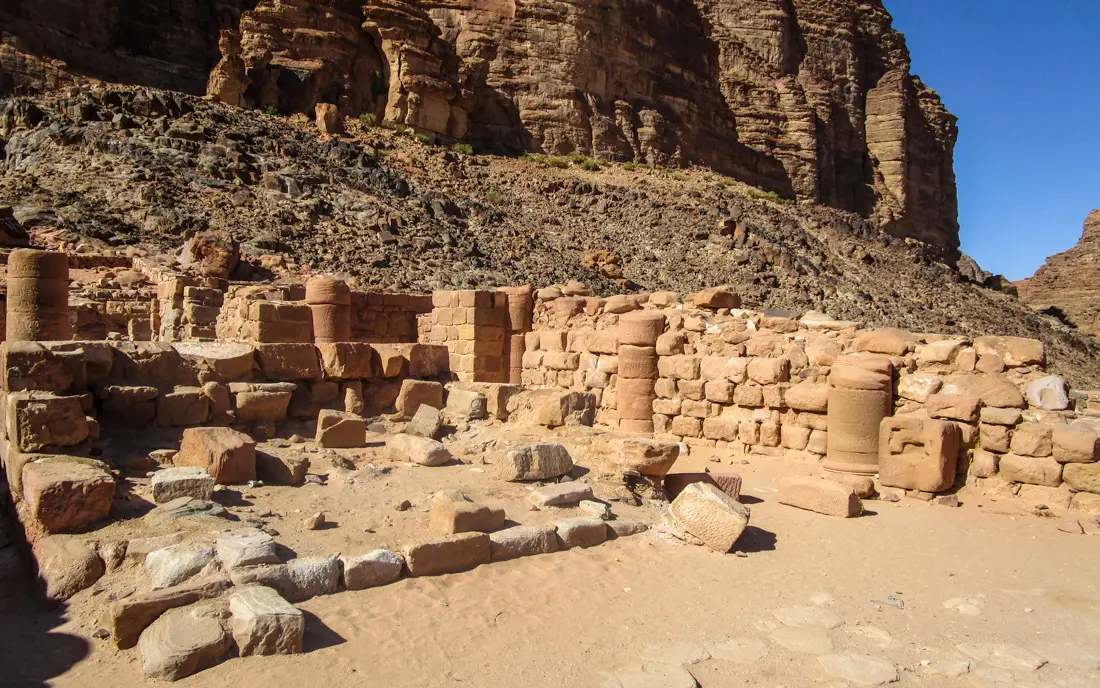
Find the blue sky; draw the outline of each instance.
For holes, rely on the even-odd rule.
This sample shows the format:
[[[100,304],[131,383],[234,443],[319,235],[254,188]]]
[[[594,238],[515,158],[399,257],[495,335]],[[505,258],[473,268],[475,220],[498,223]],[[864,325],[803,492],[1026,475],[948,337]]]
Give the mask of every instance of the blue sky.
[[[960,118],[960,136],[955,156],[959,193],[962,248],[986,269],[1014,280],[1030,276],[1049,256],[1072,247],[1079,240],[1083,221],[1092,208],[1100,208],[1100,0],[884,0],[897,28],[906,35],[915,73],[940,93],[948,108]]]

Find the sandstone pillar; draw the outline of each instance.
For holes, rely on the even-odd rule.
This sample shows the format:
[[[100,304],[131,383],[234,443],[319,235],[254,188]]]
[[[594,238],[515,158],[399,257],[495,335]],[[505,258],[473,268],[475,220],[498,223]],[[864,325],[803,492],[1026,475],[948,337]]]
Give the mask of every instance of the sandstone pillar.
[[[49,341],[66,340],[70,338],[70,329],[68,315],[68,257],[63,253],[24,249],[17,249],[10,254],[8,265],[6,317],[6,340],[11,341]]]
[[[319,343],[351,342],[351,319],[350,290],[344,282],[330,277],[315,277],[306,282],[305,299],[310,308],[313,322],[314,342]]]
[[[526,349],[525,334],[532,330],[533,307],[533,287],[529,285],[514,287],[503,287],[497,290],[507,296],[507,339],[505,353],[507,378],[509,384],[521,384],[522,370],[522,359]]]
[[[621,315],[619,320],[618,333],[619,345],[618,349],[619,371],[616,386],[616,398],[620,429],[631,432],[651,434],[654,430],[653,421],[653,402],[656,398],[655,388],[658,372],[656,345],[657,339],[664,331],[665,319],[664,314],[656,311],[636,311]]]
[[[876,356],[840,356],[833,364],[829,379],[827,421],[828,425],[827,456],[822,468],[829,471],[873,476],[878,472],[879,450],[879,432],[881,421],[892,413],[892,386],[893,366],[888,359]]]

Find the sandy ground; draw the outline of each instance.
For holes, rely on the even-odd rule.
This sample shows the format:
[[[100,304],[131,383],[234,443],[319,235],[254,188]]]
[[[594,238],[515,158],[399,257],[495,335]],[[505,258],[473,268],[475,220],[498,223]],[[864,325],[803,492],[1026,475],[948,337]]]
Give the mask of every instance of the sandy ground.
[[[655,531],[592,548],[487,565],[466,573],[400,581],[392,586],[315,598],[298,606],[307,613],[306,653],[300,656],[232,659],[177,683],[181,686],[283,687],[618,686],[613,677],[648,659],[685,663],[700,687],[859,685],[858,676],[838,677],[820,656],[854,653],[883,659],[900,667],[900,686],[1100,686],[1100,541],[1057,531],[1054,520],[1026,514],[1022,504],[964,495],[961,509],[904,499],[897,503],[868,501],[866,516],[845,521],[778,505],[774,486],[781,475],[813,473],[814,465],[761,457],[729,467],[742,473],[753,525],[738,544],[743,553],[721,555],[666,539]],[[479,501],[506,508],[511,519],[528,524],[564,515],[525,509],[526,486],[496,482],[477,461],[504,446],[475,433],[455,447],[469,464],[433,469],[396,465],[381,475],[366,464],[383,465],[380,448],[356,453],[357,472],[328,470],[320,459],[312,472],[329,472],[328,485],[246,490],[231,511],[245,518],[272,511],[265,519],[281,533],[277,539],[299,555],[358,551],[406,542],[427,526],[427,497],[438,488],[459,487]],[[17,603],[0,612],[0,685],[145,686],[137,650],[118,652],[108,640],[93,639],[92,591],[83,592],[65,609],[52,612]],[[970,672],[959,678],[932,677],[928,672],[945,660],[969,660]],[[336,525],[307,532],[299,521],[315,510],[326,510]],[[613,506],[623,518],[657,521],[658,508]],[[117,577],[114,586],[141,585],[139,573]],[[1034,653],[1050,661],[1036,671],[1026,668]],[[584,455],[585,439],[568,438],[576,455]],[[672,678],[627,685],[678,686]],[[406,498],[414,504],[408,511],[396,512],[393,503]],[[674,671],[650,662],[648,671]]]

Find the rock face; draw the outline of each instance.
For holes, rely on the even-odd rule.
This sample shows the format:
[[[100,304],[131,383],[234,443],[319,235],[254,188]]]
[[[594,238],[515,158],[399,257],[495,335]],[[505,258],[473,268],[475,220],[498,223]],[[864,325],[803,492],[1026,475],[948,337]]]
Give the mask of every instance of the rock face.
[[[910,55],[881,0],[662,0],[641,4],[618,0],[437,3],[414,0],[201,0],[147,2],[134,12],[117,0],[100,2],[95,13],[70,0],[64,12],[36,13],[28,0],[19,0],[0,9],[0,22],[13,36],[0,55],[0,72],[12,84],[59,82],[66,75],[40,57],[62,58],[73,73],[212,95],[231,104],[313,114],[318,103],[333,103],[346,115],[368,114],[407,125],[422,133],[469,140],[491,147],[556,155],[577,151],[594,157],[667,166],[702,164],[782,195],[858,212],[895,235],[915,237],[947,251],[953,259],[958,249],[957,200],[952,164],[957,123],[936,94],[910,73]]]
[[[1100,335],[1100,292],[1095,287],[1100,275],[1100,209],[1093,211],[1085,221],[1082,236],[1077,245],[1065,252],[1049,257],[1044,265],[1040,267],[1033,277],[1017,283],[1020,299],[1034,308],[1057,313],[1071,324],[1091,335]]]

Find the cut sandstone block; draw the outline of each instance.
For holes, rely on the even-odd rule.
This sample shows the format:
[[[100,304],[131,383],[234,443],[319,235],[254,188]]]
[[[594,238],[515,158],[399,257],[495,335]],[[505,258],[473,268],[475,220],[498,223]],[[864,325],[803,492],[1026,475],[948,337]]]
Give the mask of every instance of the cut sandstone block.
[[[978,420],[981,401],[978,397],[967,394],[934,394],[928,397],[925,408],[932,417],[960,421],[972,424]]]
[[[232,645],[230,637],[215,614],[202,614],[200,609],[180,609],[167,612],[142,632],[138,644],[142,658],[143,672],[145,677],[175,681],[217,664],[227,658]]]
[[[395,405],[397,412],[404,417],[412,418],[420,406],[424,404],[439,409],[443,409],[443,387],[441,383],[420,380],[406,379],[402,383]]]
[[[120,649],[128,649],[136,645],[143,630],[169,609],[186,606],[202,600],[219,597],[232,587],[231,581],[222,575],[210,578],[190,581],[184,584],[147,593],[139,593],[110,603],[105,616],[105,624],[110,632],[116,646]]]
[[[448,535],[467,532],[490,532],[503,528],[506,519],[504,510],[492,508],[469,501],[444,501],[434,504],[431,510],[430,518],[433,529],[440,533]]]
[[[548,485],[530,492],[529,501],[536,506],[542,507],[547,506],[559,506],[575,504],[583,500],[592,499],[593,495],[590,486],[585,483],[574,481]]]
[[[850,486],[816,478],[807,478],[789,477],[781,480],[779,487],[779,502],[788,505],[822,514],[847,518],[859,516],[862,512],[862,504],[854,489]]]
[[[366,420],[356,415],[334,410],[325,409],[321,411],[318,418],[315,442],[319,448],[352,448],[363,447],[366,442]]]
[[[688,485],[699,482],[711,484],[717,487],[733,499],[739,500],[742,483],[742,477],[736,473],[670,473],[664,477],[664,487],[667,498],[672,502]]]
[[[1100,456],[1100,436],[1091,431],[1059,425],[1054,427],[1052,436],[1053,444],[1053,457],[1060,463],[1095,463]]]
[[[1004,481],[1037,485],[1056,487],[1062,483],[1063,466],[1053,459],[1007,454],[999,458],[999,474]]]
[[[235,591],[229,596],[230,628],[240,656],[287,654],[297,654],[302,652],[305,624],[303,613],[281,597],[275,590],[262,586],[249,586]]]
[[[256,465],[255,444],[249,436],[228,428],[215,427],[211,428],[190,428],[184,431],[180,450],[173,461],[176,466],[191,466],[205,469],[214,479],[217,484],[242,484],[256,478]]]
[[[451,387],[446,390],[445,409],[449,417],[455,420],[478,420],[488,418],[488,399],[485,395],[477,391],[455,387]]]
[[[948,490],[954,483],[960,444],[960,433],[958,427],[953,423],[900,416],[884,418],[880,424],[879,451],[879,466],[880,482],[886,486],[933,493]]]
[[[658,441],[654,439],[635,437],[615,439],[612,444],[613,460],[622,471],[634,471],[644,475],[657,476],[665,476],[679,457],[679,443]]]
[[[39,392],[18,392],[7,396],[7,433],[14,447],[23,452],[36,452],[51,446],[65,447],[78,445],[89,437],[89,425],[78,396],[60,396]]]
[[[1063,479],[1074,490],[1096,494],[1100,494],[1100,463],[1066,463],[1063,468]]]
[[[634,311],[620,316],[618,325],[619,345],[630,345],[651,347],[656,345],[657,339],[664,332],[665,324],[664,314],[657,311]]]
[[[516,526],[490,533],[490,555],[492,561],[500,561],[541,554],[557,552],[559,547],[555,526],[551,524],[529,526]]]
[[[1023,456],[1040,457],[1049,457],[1053,452],[1053,426],[1039,423],[1026,422],[1016,427],[1012,435],[1011,448],[1013,453]]]
[[[717,552],[726,553],[732,548],[748,525],[751,513],[749,508],[739,503],[714,485],[700,482],[695,482],[684,488],[668,508],[668,512],[682,528]]]
[[[153,499],[155,503],[160,504],[182,497],[205,500],[210,500],[215,484],[214,478],[204,468],[185,466],[161,469],[154,473],[151,482]]]
[[[65,461],[39,461],[25,464],[22,471],[22,490],[23,498],[34,517],[51,533],[66,532],[81,529],[109,516],[110,508],[114,498],[115,482],[111,474],[101,469],[80,463]]]
[[[399,579],[404,565],[404,559],[400,554],[387,550],[379,549],[360,556],[342,556],[344,586],[349,590],[357,590],[386,585]]]
[[[293,396],[293,392],[285,391],[271,391],[262,390],[241,392],[235,395],[236,411],[237,420],[244,423],[259,422],[275,422],[285,420],[288,415],[289,406]]]
[[[417,410],[403,432],[408,434],[433,439],[437,439],[443,425],[443,412],[439,409],[423,404]]]
[[[321,366],[325,378],[333,380],[367,379],[373,377],[375,372],[372,365],[375,355],[373,349],[370,344],[359,342],[339,342],[335,343],[318,343],[314,345],[320,357]]]
[[[496,471],[498,478],[509,481],[544,480],[561,476],[570,472],[574,466],[571,456],[563,445],[555,443],[532,445],[508,451],[502,459],[496,463]]]
[[[219,562],[226,571],[231,571],[236,568],[279,563],[275,540],[265,532],[249,528],[231,532],[219,537],[216,542],[216,554]]]
[[[388,455],[391,461],[410,462],[425,466],[440,466],[449,462],[454,458],[441,442],[428,438],[404,434],[399,434],[387,438],[386,445]]]
[[[1013,367],[1040,364],[1044,361],[1044,344],[1039,340],[1015,337],[993,336],[983,336],[974,340],[974,348],[978,355],[994,354],[1000,357],[1007,366]]]
[[[402,550],[409,574],[414,577],[458,572],[468,570],[490,561],[490,540],[488,535],[483,533],[464,533],[438,538],[407,546]]]
[[[555,522],[557,536],[560,549],[569,549],[575,547],[587,548],[601,544],[607,540],[608,534],[606,522],[599,518],[588,516],[560,520]]]
[[[317,349],[312,343],[275,343],[273,344],[258,344],[256,348],[261,368],[266,378],[271,381],[321,380],[322,372]]]

